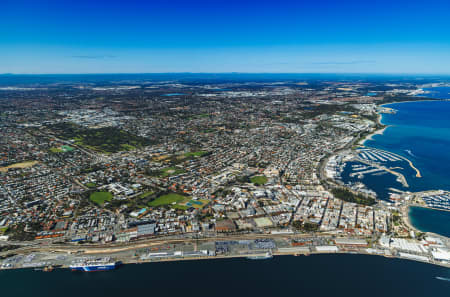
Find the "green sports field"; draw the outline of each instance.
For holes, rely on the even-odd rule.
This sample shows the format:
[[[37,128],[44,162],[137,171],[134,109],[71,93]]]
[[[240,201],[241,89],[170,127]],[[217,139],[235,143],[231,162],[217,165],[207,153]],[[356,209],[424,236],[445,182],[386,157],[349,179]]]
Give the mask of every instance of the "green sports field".
[[[107,192],[95,192],[90,195],[90,200],[95,203],[99,205],[103,205],[105,201],[112,201],[110,200],[114,197],[113,196],[111,193]]]
[[[185,196],[173,193],[168,194],[164,195],[163,195],[148,203],[149,206],[153,207],[157,207],[165,205],[170,205],[175,202],[177,204],[182,202],[190,198]]]
[[[260,185],[264,185],[268,181],[267,177],[263,176],[253,176],[255,177],[251,177],[250,180],[253,184]]]

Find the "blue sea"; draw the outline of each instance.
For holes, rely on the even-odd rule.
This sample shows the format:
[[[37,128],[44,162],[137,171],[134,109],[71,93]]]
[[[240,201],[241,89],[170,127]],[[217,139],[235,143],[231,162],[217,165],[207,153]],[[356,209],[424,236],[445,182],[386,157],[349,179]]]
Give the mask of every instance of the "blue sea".
[[[85,273],[60,269],[50,273],[25,270],[0,271],[0,296],[11,297],[53,297],[105,296],[109,297],[130,296],[219,297],[241,296],[250,297],[316,296],[314,297],[343,296],[385,297],[396,296],[419,297],[430,296],[434,297],[447,296],[450,291],[450,272],[448,268],[406,260],[364,255],[338,254],[293,257],[292,256],[277,256],[269,260],[260,261],[241,259],[224,259],[193,261],[167,262],[126,265],[114,271]]]
[[[409,212],[410,221],[416,228],[425,232],[433,232],[438,233],[445,236],[450,237],[450,212],[431,209],[420,207],[410,207]]]
[[[428,101],[397,103],[389,104],[384,106],[397,110],[397,114],[383,114],[382,123],[388,126],[383,135],[375,135],[372,140],[365,141],[365,146],[386,150],[403,156],[412,161],[422,174],[421,178],[416,178],[413,170],[405,175],[410,187],[406,188],[396,187],[403,190],[416,191],[434,190],[435,189],[450,190],[450,101],[440,101]],[[411,220],[415,226],[424,231],[429,231],[441,234],[448,234],[449,224],[444,225],[432,223],[435,211],[415,211],[410,212]],[[431,90],[434,98],[444,99],[449,97],[450,88],[441,88]],[[448,223],[450,212],[442,212]]]
[[[183,93],[167,93],[169,94],[164,94],[161,96],[165,96],[169,97],[173,96],[177,96],[186,95]]]
[[[366,146],[382,149],[396,153],[410,159],[421,172],[423,178],[416,178],[413,173],[406,177],[412,191],[421,191],[433,189],[439,189],[450,190],[450,101],[423,101],[419,102],[396,103],[384,105],[397,110],[397,114],[383,114],[382,123],[389,126],[382,135],[375,135],[372,140],[365,141]]]
[[[343,181],[348,184],[350,182],[355,183],[360,182],[366,185],[367,188],[372,190],[376,192],[378,200],[379,199],[391,202],[390,201],[389,196],[389,192],[393,192],[388,188],[394,188],[400,190],[406,191],[409,189],[402,186],[403,185],[396,180],[396,176],[387,173],[379,175],[380,174],[366,174],[360,179],[356,176],[351,177],[350,174],[354,172],[351,165],[366,165],[359,162],[347,162],[341,175]],[[404,166],[407,170],[403,170],[402,173],[405,171],[409,172],[408,167]]]
[[[418,95],[418,97],[423,97],[441,99],[450,99],[450,87],[436,87],[432,88],[423,88],[423,90],[429,92],[425,94]]]

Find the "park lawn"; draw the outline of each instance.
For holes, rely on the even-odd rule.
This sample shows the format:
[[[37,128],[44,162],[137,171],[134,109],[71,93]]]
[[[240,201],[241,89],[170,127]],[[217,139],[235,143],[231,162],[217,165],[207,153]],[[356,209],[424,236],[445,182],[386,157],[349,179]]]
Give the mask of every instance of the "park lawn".
[[[95,188],[96,186],[96,184],[91,182],[89,182],[84,185],[87,186],[89,188]]]
[[[152,191],[148,191],[139,195],[139,198],[145,198],[155,193]]]
[[[250,180],[253,184],[260,185],[264,185],[268,181],[267,177],[263,176],[253,176],[255,177],[251,177]]]
[[[121,144],[121,148],[126,151],[135,150],[136,148],[136,147],[129,144]]]
[[[56,135],[64,139],[73,139],[77,145],[80,145],[93,150],[103,153],[113,153],[125,150],[131,150],[137,147],[148,146],[151,142],[149,139],[135,135],[129,132],[116,127],[86,128],[75,124],[65,123],[60,123],[48,126]]]
[[[168,193],[170,194],[163,195],[148,203],[149,206],[153,207],[157,207],[165,205],[170,205],[175,202],[177,206],[178,204],[190,198],[179,194],[172,193]]]
[[[183,155],[186,157],[199,157],[203,156],[209,152],[203,151],[197,151],[195,152],[188,152]]]
[[[178,204],[170,206],[175,209],[184,210],[186,210],[190,208],[189,206]]]
[[[105,201],[112,201],[110,200],[114,197],[113,196],[111,193],[107,192],[95,192],[90,195],[90,200],[93,202],[98,204],[99,205],[103,205]]]
[[[173,167],[169,167],[162,169],[160,176],[162,177],[166,177],[174,175],[177,175],[185,172],[184,170],[179,168]]]
[[[50,147],[50,152],[53,153],[61,153],[64,151],[60,148],[52,147],[51,149]]]

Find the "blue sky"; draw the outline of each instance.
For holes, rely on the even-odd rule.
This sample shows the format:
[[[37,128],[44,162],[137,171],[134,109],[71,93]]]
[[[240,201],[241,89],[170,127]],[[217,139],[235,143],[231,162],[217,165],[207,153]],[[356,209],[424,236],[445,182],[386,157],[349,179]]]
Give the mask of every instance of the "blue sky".
[[[207,1],[135,0],[0,0],[0,73],[140,73],[163,72],[286,72],[303,73],[307,72],[358,73],[450,73],[450,1],[436,0],[366,0],[259,1],[211,0]]]

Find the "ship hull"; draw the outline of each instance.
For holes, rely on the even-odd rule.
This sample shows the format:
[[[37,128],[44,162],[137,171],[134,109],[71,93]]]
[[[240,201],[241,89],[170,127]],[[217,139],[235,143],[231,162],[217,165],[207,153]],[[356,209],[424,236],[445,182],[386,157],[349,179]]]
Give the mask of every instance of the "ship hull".
[[[88,265],[74,266],[70,266],[70,269],[73,271],[87,272],[106,271],[112,270],[116,269],[119,265],[119,263],[110,263],[112,264],[98,265]]]

